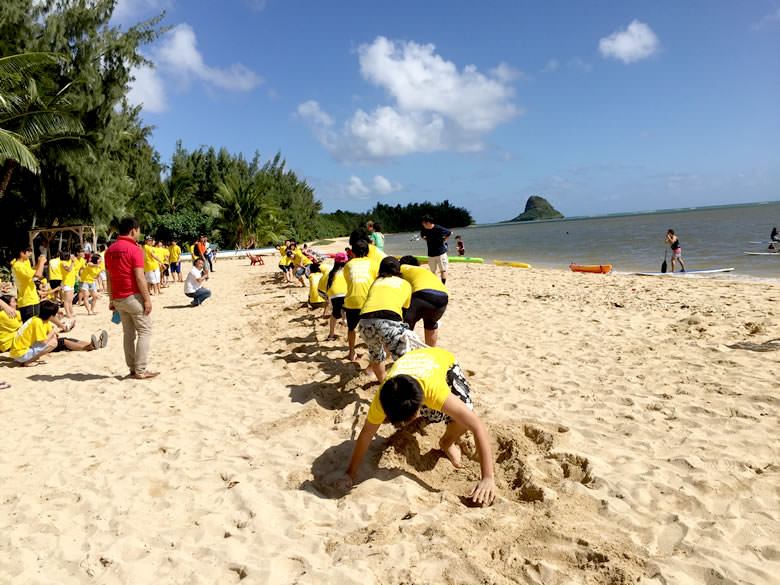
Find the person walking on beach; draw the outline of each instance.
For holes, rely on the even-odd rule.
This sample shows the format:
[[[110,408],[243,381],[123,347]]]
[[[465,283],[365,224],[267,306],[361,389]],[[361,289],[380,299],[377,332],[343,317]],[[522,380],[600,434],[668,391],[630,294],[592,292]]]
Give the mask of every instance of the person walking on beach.
[[[426,241],[428,252],[428,264],[430,269],[434,274],[438,272],[443,283],[446,283],[448,264],[447,247],[446,240],[452,235],[451,231],[439,225],[435,224],[430,216],[426,215],[421,218],[422,228],[419,236]]]
[[[209,271],[204,269],[205,264],[203,258],[197,258],[194,262],[192,267],[186,279],[184,286],[184,291],[186,296],[193,299],[190,305],[194,307],[198,306],[211,296],[211,291],[203,287],[203,282],[208,279]]]
[[[126,363],[130,370],[130,375],[137,379],[146,379],[155,377],[160,373],[147,370],[147,362],[151,344],[152,324],[151,320],[152,304],[144,272],[144,253],[137,243],[140,232],[139,222],[131,216],[122,220],[119,225],[119,238],[106,251],[107,284],[110,310],[116,310],[120,314],[124,337],[124,351]]]
[[[461,256],[465,256],[465,248],[464,244],[460,235],[455,235],[456,242],[458,255]]]
[[[673,229],[669,229],[665,238],[665,242],[670,245],[672,253],[671,258],[671,272],[674,272],[675,260],[678,260],[680,265],[680,272],[685,272],[684,264],[681,255],[681,246],[678,238]]]
[[[439,442],[440,448],[456,468],[463,467],[461,450],[455,441],[469,429],[473,434],[480,463],[482,479],[470,493],[473,503],[491,505],[496,495],[492,454],[488,432],[484,424],[473,411],[469,385],[453,354],[439,348],[424,348],[407,352],[393,364],[370,405],[364,425],[354,445],[352,454],[345,474],[335,481],[337,489],[350,490],[357,472],[374,436],[382,423],[388,421],[395,425],[407,423],[419,417],[431,423],[446,422],[446,428]]]

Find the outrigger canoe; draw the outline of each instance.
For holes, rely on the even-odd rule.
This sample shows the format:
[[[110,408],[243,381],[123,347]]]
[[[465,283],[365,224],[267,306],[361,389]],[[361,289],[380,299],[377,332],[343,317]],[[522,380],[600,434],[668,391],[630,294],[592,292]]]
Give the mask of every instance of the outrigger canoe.
[[[484,262],[483,258],[476,257],[454,256],[448,256],[448,262],[453,263],[453,262],[470,263],[482,263]],[[428,263],[428,256],[413,256],[422,263]]]
[[[531,267],[529,264],[525,263],[512,261],[494,260],[494,264],[500,266],[509,266],[529,269]]]
[[[612,269],[612,265],[580,265],[572,263],[569,267],[570,267],[571,271],[577,272],[592,273],[605,274],[609,273]]]

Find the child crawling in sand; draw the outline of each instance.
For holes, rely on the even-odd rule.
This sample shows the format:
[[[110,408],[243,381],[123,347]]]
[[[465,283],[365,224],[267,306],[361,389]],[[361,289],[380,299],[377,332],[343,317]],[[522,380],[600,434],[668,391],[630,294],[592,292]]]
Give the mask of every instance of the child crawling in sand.
[[[480,462],[482,479],[471,492],[472,501],[478,504],[492,504],[496,494],[492,455],[486,426],[473,411],[469,386],[453,354],[439,348],[424,348],[408,352],[398,359],[391,368],[370,406],[365,423],[356,441],[345,476],[336,481],[336,487],[345,490],[351,489],[356,473],[380,425],[386,420],[397,426],[421,417],[430,422],[446,422],[447,426],[439,442],[440,447],[456,468],[463,467],[460,447],[454,442],[469,429],[473,433]]]

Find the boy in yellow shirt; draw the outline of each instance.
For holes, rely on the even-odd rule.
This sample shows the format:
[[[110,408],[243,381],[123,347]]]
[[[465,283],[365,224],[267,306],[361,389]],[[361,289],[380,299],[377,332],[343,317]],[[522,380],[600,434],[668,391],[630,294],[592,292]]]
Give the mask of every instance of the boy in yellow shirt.
[[[59,338],[50,321],[58,312],[58,305],[50,301],[45,300],[40,303],[40,314],[23,323],[16,333],[9,352],[10,357],[23,366],[29,366],[44,355],[51,352],[64,350],[77,351],[89,351],[107,346],[108,334],[104,329],[99,336],[91,335],[91,341],[87,342],[65,337]]]
[[[174,281],[174,274],[178,275],[177,278],[178,282],[183,282],[181,274],[181,264],[180,259],[181,253],[181,249],[176,240],[172,240],[169,249],[170,266],[169,268],[171,275],[171,281]]]
[[[395,425],[407,423],[419,417],[433,423],[445,421],[447,425],[439,443],[441,449],[457,469],[463,467],[461,450],[455,441],[468,430],[473,433],[480,462],[482,479],[470,493],[473,503],[491,505],[496,495],[492,454],[488,432],[484,424],[473,411],[469,386],[454,355],[440,348],[424,348],[407,352],[394,363],[371,403],[364,425],[355,443],[346,473],[335,482],[336,487],[345,490],[351,489],[357,472],[374,436],[383,422],[388,421]]]
[[[356,339],[356,330],[360,317],[360,312],[363,307],[370,288],[378,274],[378,265],[367,257],[369,249],[368,243],[360,238],[352,246],[352,251],[355,257],[344,266],[344,277],[346,281],[348,290],[344,300],[348,329],[348,343],[349,347],[348,360],[357,361],[357,355],[355,351]]]

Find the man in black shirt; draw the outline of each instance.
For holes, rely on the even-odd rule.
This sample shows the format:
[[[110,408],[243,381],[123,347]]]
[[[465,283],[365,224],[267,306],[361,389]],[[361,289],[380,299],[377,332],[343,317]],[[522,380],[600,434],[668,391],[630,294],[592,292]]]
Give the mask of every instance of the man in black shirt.
[[[432,218],[428,215],[421,217],[422,229],[420,233],[421,238],[426,241],[428,250],[428,264],[430,269],[434,274],[438,272],[443,283],[446,283],[447,270],[448,266],[447,247],[446,240],[452,235],[451,231],[434,223]]]

